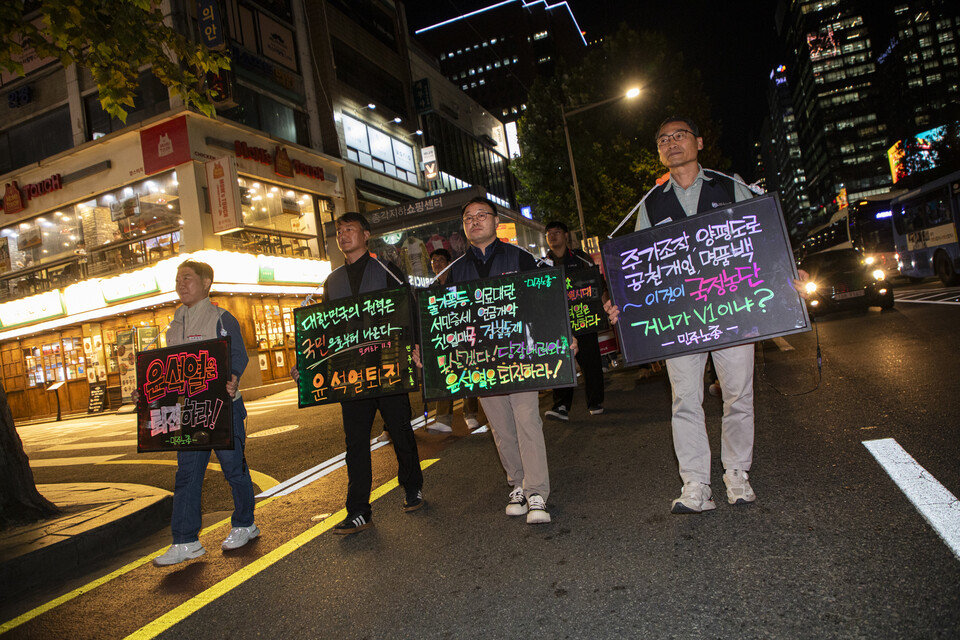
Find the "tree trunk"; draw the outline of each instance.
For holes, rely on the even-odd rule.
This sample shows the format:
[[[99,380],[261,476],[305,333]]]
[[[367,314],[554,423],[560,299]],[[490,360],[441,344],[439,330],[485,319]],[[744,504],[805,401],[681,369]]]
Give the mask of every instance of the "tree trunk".
[[[37,490],[28,458],[24,452],[22,442],[17,432],[4,388],[0,382],[0,529],[15,524],[31,522],[50,517],[59,513],[59,509],[40,494]]]

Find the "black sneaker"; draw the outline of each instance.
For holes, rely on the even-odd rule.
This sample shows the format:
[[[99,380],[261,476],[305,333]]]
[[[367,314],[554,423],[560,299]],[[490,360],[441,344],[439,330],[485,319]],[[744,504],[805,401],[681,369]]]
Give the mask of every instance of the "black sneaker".
[[[604,413],[604,408],[600,405],[593,405],[589,407],[589,413],[592,415],[600,415]]]
[[[565,421],[569,421],[567,406],[561,405],[545,412],[545,416],[559,420]]]
[[[418,490],[414,493],[407,493],[403,506],[403,510],[407,512],[411,512],[419,509],[423,507],[425,503],[422,494],[422,490]]]
[[[370,514],[358,513],[348,515],[342,522],[334,526],[332,530],[334,534],[343,535],[353,534],[368,528],[372,526],[372,517]]]

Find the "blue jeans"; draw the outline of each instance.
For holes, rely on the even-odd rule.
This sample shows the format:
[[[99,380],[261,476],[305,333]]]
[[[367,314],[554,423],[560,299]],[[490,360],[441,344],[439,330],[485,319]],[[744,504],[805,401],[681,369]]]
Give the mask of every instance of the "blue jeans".
[[[172,520],[173,544],[197,542],[201,526],[201,496],[204,477],[211,451],[178,451],[178,465],[175,481]],[[233,403],[234,442],[235,448],[231,450],[215,450],[221,466],[224,477],[230,483],[234,502],[234,510],[231,520],[232,527],[247,527],[253,525],[255,500],[251,477],[244,456],[245,436],[244,421],[247,414],[242,399]]]

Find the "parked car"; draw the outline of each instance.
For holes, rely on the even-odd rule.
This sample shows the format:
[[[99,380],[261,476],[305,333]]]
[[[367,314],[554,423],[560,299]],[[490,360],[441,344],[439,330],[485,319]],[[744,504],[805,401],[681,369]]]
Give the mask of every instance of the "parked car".
[[[878,306],[885,310],[894,307],[894,297],[892,284],[888,280],[884,270],[871,263],[856,249],[839,249],[808,255],[799,263],[799,268],[805,270],[810,276],[810,281],[807,285],[808,297],[807,302],[808,310],[812,313],[824,313],[829,311],[853,308],[866,308],[870,306]]]

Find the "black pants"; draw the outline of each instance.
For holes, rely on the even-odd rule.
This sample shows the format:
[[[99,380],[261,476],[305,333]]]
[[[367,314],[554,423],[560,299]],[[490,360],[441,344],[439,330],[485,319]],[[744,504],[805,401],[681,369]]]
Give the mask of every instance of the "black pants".
[[[604,399],[603,373],[597,333],[590,333],[577,336],[578,346],[578,352],[576,356],[585,384],[585,388],[588,407],[602,404]],[[563,405],[569,410],[572,406],[573,395],[576,387],[556,389],[553,392],[553,408]]]
[[[348,473],[348,485],[346,507],[348,514],[360,513],[371,514],[370,496],[372,481],[372,468],[370,448],[371,430],[378,409],[392,441],[398,463],[398,481],[407,493],[414,493],[422,488],[423,478],[419,461],[418,448],[410,422],[411,409],[407,393],[371,399],[355,400],[341,403],[346,449],[346,462]]]

